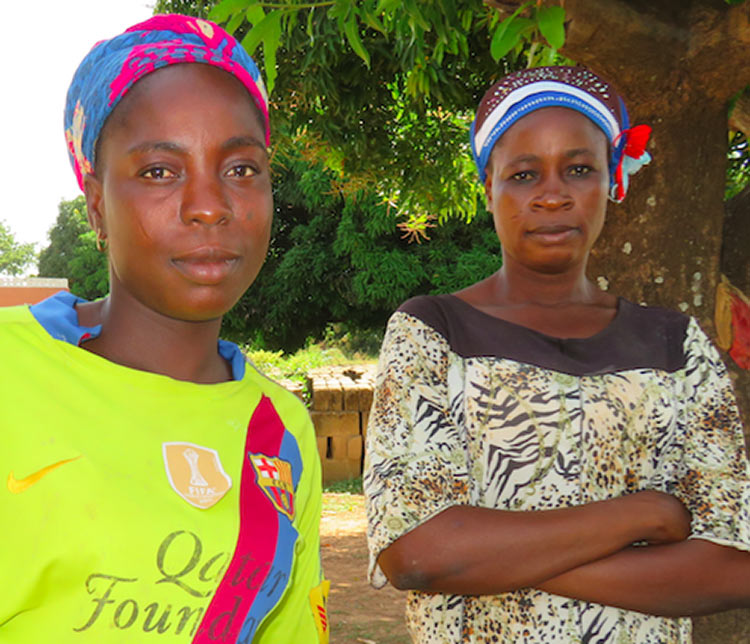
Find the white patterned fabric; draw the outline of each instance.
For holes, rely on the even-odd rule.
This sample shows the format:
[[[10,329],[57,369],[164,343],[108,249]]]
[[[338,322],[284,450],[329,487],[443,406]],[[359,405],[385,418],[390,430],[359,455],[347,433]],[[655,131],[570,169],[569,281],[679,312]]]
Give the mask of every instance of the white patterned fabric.
[[[382,349],[374,401],[368,428],[365,485],[368,507],[371,582],[378,588],[387,582],[376,562],[379,553],[399,537],[451,506],[464,504],[508,510],[530,511],[569,507],[647,489],[669,492],[683,501],[694,517],[691,536],[750,551],[750,475],[739,416],[727,372],[713,346],[694,320],[662,309],[640,307],[620,299],[615,319],[606,330],[589,339],[559,340],[486,315],[451,295],[413,298],[391,317]],[[684,644],[691,641],[691,620],[656,617],[525,589],[494,596],[465,596],[408,592],[407,625],[415,643],[508,643]]]

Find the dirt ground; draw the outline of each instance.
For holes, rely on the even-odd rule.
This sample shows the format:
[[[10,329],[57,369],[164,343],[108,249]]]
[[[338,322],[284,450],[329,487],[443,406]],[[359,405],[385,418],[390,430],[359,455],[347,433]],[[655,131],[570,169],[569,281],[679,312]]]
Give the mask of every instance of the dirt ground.
[[[324,493],[321,525],[321,547],[324,570],[331,583],[328,611],[331,624],[331,644],[409,644],[411,640],[408,636],[404,624],[404,594],[388,586],[380,590],[372,589],[367,580],[367,569],[368,557],[365,537],[366,523],[363,495],[344,493]]]

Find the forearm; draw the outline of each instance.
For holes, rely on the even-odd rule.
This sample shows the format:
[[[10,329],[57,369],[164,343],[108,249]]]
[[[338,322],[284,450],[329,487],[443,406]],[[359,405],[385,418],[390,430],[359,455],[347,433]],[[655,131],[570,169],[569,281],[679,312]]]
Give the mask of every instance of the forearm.
[[[537,584],[556,575],[614,553],[653,532],[655,515],[648,504],[632,496],[569,508],[545,511],[513,512],[467,506],[451,507],[400,538],[380,554],[379,563],[393,585],[399,588],[460,594],[495,594]]]
[[[651,614],[673,617],[706,614],[734,608],[750,606],[750,553],[698,539],[660,546],[632,547],[613,555],[575,569],[538,585],[540,589],[559,595]]]

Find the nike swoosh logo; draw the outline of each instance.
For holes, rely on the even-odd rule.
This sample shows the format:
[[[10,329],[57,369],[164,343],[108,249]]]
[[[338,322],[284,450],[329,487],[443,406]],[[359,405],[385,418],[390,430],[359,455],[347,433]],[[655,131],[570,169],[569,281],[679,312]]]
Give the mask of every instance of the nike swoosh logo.
[[[7,487],[10,492],[14,494],[20,494],[35,484],[50,472],[61,466],[76,460],[81,457],[80,455],[72,458],[65,459],[45,467],[30,475],[21,479],[16,479],[13,472],[9,473],[7,481]]]

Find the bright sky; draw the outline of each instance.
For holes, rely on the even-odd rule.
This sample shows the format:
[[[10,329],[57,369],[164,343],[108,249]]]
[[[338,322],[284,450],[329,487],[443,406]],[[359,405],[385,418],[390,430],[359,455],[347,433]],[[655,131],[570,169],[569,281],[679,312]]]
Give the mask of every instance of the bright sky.
[[[4,149],[1,159],[3,177],[0,216],[10,228],[18,241],[37,243],[37,249],[47,246],[47,233],[57,217],[57,207],[60,199],[72,199],[80,194],[67,155],[63,129],[63,112],[67,88],[77,65],[96,41],[119,34],[127,27],[152,16],[154,0],[43,0],[35,3],[7,2],[3,9],[4,35],[0,41],[0,59],[5,61],[2,66]]]

